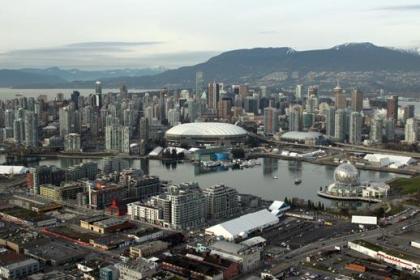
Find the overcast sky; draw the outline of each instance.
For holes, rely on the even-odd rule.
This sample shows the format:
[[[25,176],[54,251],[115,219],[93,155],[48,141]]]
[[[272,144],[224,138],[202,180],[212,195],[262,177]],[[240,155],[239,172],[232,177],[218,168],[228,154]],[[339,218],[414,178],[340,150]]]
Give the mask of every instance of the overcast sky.
[[[378,45],[411,48],[420,46],[420,0],[234,0],[17,0],[0,0],[0,68],[40,67],[57,66],[65,68],[75,67],[88,69],[159,66],[174,67],[201,62],[218,53],[231,49],[261,47],[291,47],[299,50],[330,47],[347,42],[372,42]]]

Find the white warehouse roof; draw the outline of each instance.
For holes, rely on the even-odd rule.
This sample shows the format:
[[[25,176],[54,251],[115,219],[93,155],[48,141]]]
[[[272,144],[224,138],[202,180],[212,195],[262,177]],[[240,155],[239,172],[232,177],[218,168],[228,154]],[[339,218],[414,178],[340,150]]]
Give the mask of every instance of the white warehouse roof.
[[[181,124],[171,128],[166,132],[166,136],[170,136],[174,137],[181,136],[186,136],[193,137],[191,136],[202,137],[214,137],[239,136],[243,136],[247,135],[247,131],[240,127],[235,125],[226,123],[208,122],[197,122],[193,123],[189,123]]]
[[[369,154],[365,155],[364,159],[371,162],[378,162],[382,164],[380,165],[389,165],[393,164],[399,166],[407,165],[412,164],[416,162],[412,157],[394,155],[384,154],[378,154],[374,153],[376,154]]]
[[[277,217],[272,215],[268,210],[264,209],[253,213],[247,214],[232,220],[210,227],[205,230],[206,234],[211,234],[215,236],[221,236],[227,240],[233,240],[238,237],[247,234],[256,230],[265,228],[272,225],[277,224],[279,221]]]
[[[18,174],[23,174],[27,172],[28,170],[26,167],[22,166],[16,166],[0,165],[0,175]]]

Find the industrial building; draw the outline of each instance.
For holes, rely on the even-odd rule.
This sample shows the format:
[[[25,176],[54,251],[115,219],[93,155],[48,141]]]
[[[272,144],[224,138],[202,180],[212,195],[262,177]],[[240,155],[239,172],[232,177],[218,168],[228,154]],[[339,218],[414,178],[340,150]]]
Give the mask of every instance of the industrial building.
[[[238,238],[245,238],[251,233],[268,227],[277,224],[279,221],[277,217],[268,211],[269,210],[264,209],[253,213],[247,214],[232,220],[207,228],[205,231],[206,234],[218,237],[222,237],[226,240],[232,241]]]

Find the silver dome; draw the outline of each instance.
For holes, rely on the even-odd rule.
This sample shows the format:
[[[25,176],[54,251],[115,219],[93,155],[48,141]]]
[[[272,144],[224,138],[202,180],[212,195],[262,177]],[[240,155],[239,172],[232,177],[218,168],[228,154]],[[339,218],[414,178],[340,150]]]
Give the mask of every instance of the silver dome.
[[[359,183],[359,173],[356,167],[349,163],[344,163],[342,164],[341,164],[335,169],[334,174],[334,178],[335,182],[340,184],[347,185],[355,185]]]

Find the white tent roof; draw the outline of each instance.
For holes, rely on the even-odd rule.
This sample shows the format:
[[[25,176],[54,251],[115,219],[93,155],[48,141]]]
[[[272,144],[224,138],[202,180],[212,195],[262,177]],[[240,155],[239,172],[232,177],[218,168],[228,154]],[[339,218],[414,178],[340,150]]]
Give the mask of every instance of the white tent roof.
[[[232,220],[216,225],[206,229],[206,233],[212,234],[216,236],[222,236],[228,240],[233,240],[242,233],[247,233],[251,232],[260,228],[264,228],[271,225],[278,223],[278,218],[271,214],[268,210],[264,209],[253,213],[247,214]]]
[[[376,154],[368,154],[363,158],[366,160],[373,162],[379,162],[391,164],[395,164],[400,166],[404,165],[408,165],[413,163],[416,161],[411,157],[394,155],[386,154],[378,154],[374,153]]]
[[[1,175],[16,174],[23,174],[27,172],[28,170],[26,167],[22,166],[16,166],[0,165],[0,173]]]

